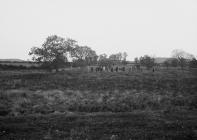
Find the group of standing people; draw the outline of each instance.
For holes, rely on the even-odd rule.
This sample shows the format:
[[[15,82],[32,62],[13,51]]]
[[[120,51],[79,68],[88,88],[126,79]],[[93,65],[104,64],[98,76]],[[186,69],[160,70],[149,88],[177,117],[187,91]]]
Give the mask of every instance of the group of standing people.
[[[143,70],[139,67],[135,66],[115,66],[111,67],[99,66],[89,66],[88,69],[89,72],[104,72],[102,71],[109,72],[126,72],[127,71],[128,72],[137,71],[141,71]]]

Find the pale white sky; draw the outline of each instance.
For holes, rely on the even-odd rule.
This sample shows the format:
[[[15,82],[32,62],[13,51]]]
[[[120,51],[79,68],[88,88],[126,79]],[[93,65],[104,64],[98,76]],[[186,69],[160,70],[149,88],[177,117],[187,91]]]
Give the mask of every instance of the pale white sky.
[[[130,60],[137,56],[141,56],[145,54],[160,56],[170,56],[172,49],[182,49],[197,56],[197,0],[0,0],[0,58],[15,58],[26,59],[31,58],[27,55],[32,46],[41,46],[47,36],[55,34],[66,38],[68,37],[77,40],[79,44],[89,46],[97,52],[97,54],[105,53],[109,54],[113,53],[127,51]]]

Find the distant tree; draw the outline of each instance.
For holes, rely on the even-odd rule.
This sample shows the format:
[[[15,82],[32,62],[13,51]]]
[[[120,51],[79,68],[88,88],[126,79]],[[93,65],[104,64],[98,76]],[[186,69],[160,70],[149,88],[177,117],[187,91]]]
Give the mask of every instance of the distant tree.
[[[107,60],[108,58],[107,59],[107,54],[104,53],[104,54],[99,55],[98,57],[98,61]]]
[[[183,66],[184,68],[186,64],[185,56],[184,58],[185,52],[181,50],[176,50],[178,49],[172,51],[172,57],[177,59],[178,60],[178,64],[183,70]]]
[[[50,69],[54,69],[58,70],[58,68],[63,67],[67,61],[67,56],[72,47],[72,46],[71,42],[75,42],[75,41],[70,39],[66,41],[65,39],[56,35],[52,35],[52,36],[47,37],[45,42],[43,43],[41,48],[36,47],[32,47],[29,53],[29,55],[31,55],[33,56],[32,59],[37,62],[42,62],[44,66],[45,66]]]
[[[110,60],[115,61],[120,61],[119,54],[111,54],[109,57]]]
[[[127,59],[128,54],[125,52],[123,52],[122,55],[122,64],[126,65],[127,63],[126,59]]]
[[[195,57],[193,55],[186,52],[182,50],[176,49],[172,51],[172,57],[177,59],[178,60],[178,64],[181,68],[182,69],[186,66],[187,66],[189,61]]]
[[[120,51],[119,53],[113,54],[112,53],[109,57],[109,61],[110,60],[115,63],[119,63],[126,64],[126,59],[128,55],[126,52],[121,53]]]
[[[108,59],[106,54],[101,54],[100,56],[99,54],[98,61],[98,65],[102,67],[106,67],[110,68],[112,66],[113,62],[113,60],[112,62],[109,58]]]
[[[77,61],[81,63],[81,65],[89,65],[95,63],[96,63],[98,57],[95,51],[90,48],[91,47],[86,46],[82,46],[76,45],[73,49],[72,47],[71,53],[71,57],[74,58],[74,61]]]
[[[123,61],[126,61],[128,54],[125,52],[122,53]]]
[[[66,41],[67,46],[69,46],[69,51],[73,50],[71,49],[74,48],[76,45],[77,47],[77,41],[70,38],[69,37]]]
[[[197,59],[195,58],[193,58],[189,63],[189,67],[192,68],[197,68]]]
[[[154,60],[155,62],[154,58],[151,57],[147,55],[144,55],[142,58],[141,56],[139,61],[141,65],[147,67],[148,69],[152,68],[155,64]]]
[[[97,61],[98,57],[95,51],[93,51],[92,55],[85,58],[85,61],[87,65],[93,65],[97,64]]]
[[[121,52],[118,53],[114,54],[111,54],[109,57],[110,60],[117,61],[122,61],[123,56]]]
[[[171,63],[170,60],[165,60],[163,63],[166,68],[168,69]]]
[[[174,58],[172,60],[171,58],[170,65],[170,66],[175,67],[177,67],[179,64],[178,59]]]
[[[98,64],[103,67],[104,66],[108,66],[108,61],[107,54],[102,54],[98,56]]]
[[[139,64],[140,62],[139,58],[138,57],[134,58],[134,60],[135,64]]]
[[[122,61],[123,57],[122,53],[120,52],[116,54],[116,57],[118,61]]]

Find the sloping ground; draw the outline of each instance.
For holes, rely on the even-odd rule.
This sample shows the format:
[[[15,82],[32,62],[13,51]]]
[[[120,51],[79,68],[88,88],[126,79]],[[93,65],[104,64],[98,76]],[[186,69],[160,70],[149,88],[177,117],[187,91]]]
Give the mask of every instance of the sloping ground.
[[[157,112],[141,111],[130,113],[108,113],[86,114],[62,114],[39,116],[34,116],[10,118],[0,118],[0,139],[17,139],[30,140],[45,139],[58,140],[62,139],[67,140],[131,140],[135,139],[144,140],[150,139],[169,140],[175,139],[180,140],[193,140],[197,138],[197,116],[196,112],[176,112],[168,114],[161,113]]]

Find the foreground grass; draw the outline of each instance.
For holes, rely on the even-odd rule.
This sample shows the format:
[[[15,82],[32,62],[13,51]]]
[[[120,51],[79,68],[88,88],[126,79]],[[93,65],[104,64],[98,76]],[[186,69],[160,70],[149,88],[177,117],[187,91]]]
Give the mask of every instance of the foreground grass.
[[[60,112],[62,113],[67,111],[80,112],[130,112],[134,110],[161,110],[165,111],[182,110],[195,110],[197,107],[197,76],[195,72],[189,71],[175,71],[170,70],[168,71],[158,71],[154,73],[150,72],[120,73],[89,73],[77,71],[71,72],[71,71],[53,74],[41,72],[37,73],[23,72],[15,72],[0,73],[1,80],[0,89],[0,115],[11,115],[15,116],[33,114],[49,114],[55,112]]]
[[[173,70],[165,71],[154,72],[116,73],[89,73],[77,71],[71,71],[59,73],[33,72],[26,71],[8,72],[0,72],[0,139],[43,139],[94,140],[98,139],[105,140],[109,139],[113,140],[120,139],[126,140],[133,139],[195,139],[197,131],[197,93],[197,75],[196,71],[177,71]]]
[[[158,110],[166,112],[171,112],[181,110],[197,110],[197,105],[196,103],[197,99],[197,95],[193,94],[169,91],[157,91],[135,90],[109,90],[91,91],[69,90],[40,90],[34,91],[26,90],[17,89],[13,90],[7,90],[0,93],[0,115],[5,116],[14,116],[34,114],[40,114],[63,113],[70,111],[75,112],[131,112],[135,110]]]
[[[197,89],[196,82],[197,84],[197,73],[189,71],[179,71],[171,70],[167,71],[163,70],[164,71],[157,71],[153,73],[151,72],[145,72],[121,73],[102,72],[104,73],[90,73],[78,71],[71,71],[59,73],[42,73],[36,72],[38,73],[20,72],[14,73],[12,72],[3,74],[5,73],[1,72],[0,75],[0,89],[4,90],[11,89],[16,89],[23,88],[31,90],[40,90],[59,89],[63,90],[67,89],[78,90],[109,90],[116,89],[121,90],[132,89],[155,90],[165,90],[186,91],[195,93]]]
[[[163,114],[159,112],[139,111],[129,113],[101,113],[93,114],[95,113],[87,114],[82,113],[80,114],[57,114],[41,116],[33,116],[10,118],[0,118],[0,133],[1,139],[50,139],[57,140],[61,139],[70,140],[115,140],[124,140],[137,139],[141,140],[154,139],[177,139],[181,140],[186,139],[191,140],[197,138],[197,128],[196,124],[197,120],[197,114],[193,112],[175,112],[168,114]]]

